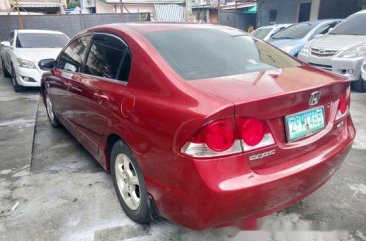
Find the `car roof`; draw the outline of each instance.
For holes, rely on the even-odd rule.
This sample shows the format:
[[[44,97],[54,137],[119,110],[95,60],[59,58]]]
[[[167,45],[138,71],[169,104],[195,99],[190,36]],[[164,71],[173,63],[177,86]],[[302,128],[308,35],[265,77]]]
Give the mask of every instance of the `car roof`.
[[[366,9],[365,9],[363,10],[362,10],[358,12],[354,13],[355,14],[366,14]]]
[[[19,33],[43,33],[58,34],[65,34],[59,31],[44,30],[30,29],[21,29],[19,30],[15,30]]]
[[[183,23],[154,23],[148,22],[150,23],[121,23],[109,24],[93,27],[87,30],[88,32],[92,31],[96,31],[102,28],[111,28],[115,29],[122,30],[127,27],[136,31],[140,33],[146,33],[153,32],[170,30],[191,29],[220,29],[224,31],[231,31],[240,32],[244,34],[247,32],[230,27],[221,25],[205,24]]]

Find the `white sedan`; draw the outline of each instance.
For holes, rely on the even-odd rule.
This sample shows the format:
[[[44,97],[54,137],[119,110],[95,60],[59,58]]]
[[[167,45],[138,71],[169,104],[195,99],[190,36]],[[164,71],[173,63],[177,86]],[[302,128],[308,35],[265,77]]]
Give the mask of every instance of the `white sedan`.
[[[252,36],[265,41],[269,40],[272,35],[278,32],[283,30],[291,25],[292,24],[278,24],[274,25],[264,26],[257,29],[251,33]]]
[[[27,87],[39,87],[40,83],[41,77],[44,72],[39,68],[38,63],[41,59],[55,59],[64,46],[68,43],[69,39],[64,33],[56,31],[36,30],[15,30],[11,32],[8,41],[1,42],[0,55],[4,77],[11,77],[15,92],[23,91]]]

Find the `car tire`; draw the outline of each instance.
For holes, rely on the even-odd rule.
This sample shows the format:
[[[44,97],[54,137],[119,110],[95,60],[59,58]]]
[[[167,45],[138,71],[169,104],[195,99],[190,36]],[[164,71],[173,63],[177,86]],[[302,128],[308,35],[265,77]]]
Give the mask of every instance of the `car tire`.
[[[142,172],[138,164],[131,151],[126,144],[119,140],[113,146],[110,155],[110,161],[112,178],[116,193],[122,208],[128,217],[137,223],[142,224],[146,224],[150,222],[150,217],[149,215],[150,211],[149,198],[146,189]]]
[[[359,92],[364,92],[362,93],[366,92],[366,81],[361,78],[360,80],[352,82],[351,87],[352,85],[352,89]]]
[[[46,90],[44,96],[45,100],[45,104],[48,118],[50,122],[53,127],[57,127],[61,125],[57,119],[56,115],[54,111],[52,102],[49,95]]]
[[[17,81],[16,74],[16,73],[13,67],[12,68],[12,72],[11,76],[13,87],[15,92],[20,93],[18,92],[23,92],[25,89],[25,87],[19,85]]]
[[[6,70],[3,60],[1,58],[2,65],[3,75],[6,79],[7,78],[11,77],[10,73]]]

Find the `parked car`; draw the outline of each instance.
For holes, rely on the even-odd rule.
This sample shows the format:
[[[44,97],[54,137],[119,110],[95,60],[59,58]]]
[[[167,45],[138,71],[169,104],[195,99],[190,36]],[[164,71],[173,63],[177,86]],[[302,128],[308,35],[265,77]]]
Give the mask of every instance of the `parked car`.
[[[75,37],[62,51],[56,60],[41,60],[39,64],[42,69],[51,71],[43,75],[41,91],[51,124],[56,127],[60,124],[66,127],[106,170],[111,172],[116,193],[124,211],[133,221],[146,224],[155,213],[186,227],[197,229],[233,224],[248,217],[265,215],[292,205],[319,188],[339,167],[351,147],[355,135],[355,131],[349,111],[350,105],[350,82],[344,77],[303,64],[265,42],[251,37],[247,33],[225,26],[186,24],[117,24],[94,27]]]
[[[330,29],[335,27],[341,20],[337,19],[333,19],[331,20],[319,20],[299,23],[295,24],[276,34],[272,35],[268,42],[284,51],[289,54],[296,57],[305,44],[310,40],[318,37],[323,34],[326,34]]]
[[[2,64],[3,72],[4,77],[11,77],[15,92],[23,91],[27,87],[39,87],[43,71],[38,66],[39,60],[47,58],[56,58],[61,50],[70,39],[64,34],[57,31],[35,30],[15,30],[11,32],[8,41],[1,42],[0,56]]]
[[[366,54],[366,10],[363,10],[352,15],[342,22],[326,35],[312,41],[306,45],[298,56],[300,60],[330,71],[343,75],[353,81],[352,86],[355,90],[366,92],[366,82],[361,79],[361,65],[365,58]]]
[[[252,36],[266,41],[269,40],[272,35],[283,30],[288,27],[292,25],[290,24],[276,24],[278,25],[273,25],[265,26],[258,28],[250,34],[252,35]]]

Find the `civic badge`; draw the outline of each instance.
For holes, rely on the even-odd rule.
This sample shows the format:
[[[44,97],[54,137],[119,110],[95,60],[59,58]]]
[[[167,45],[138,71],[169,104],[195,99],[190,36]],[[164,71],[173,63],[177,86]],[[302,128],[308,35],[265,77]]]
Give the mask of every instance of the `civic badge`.
[[[319,91],[315,91],[317,92],[313,92],[310,96],[309,103],[310,106],[315,105],[319,102],[321,96],[321,92]]]

